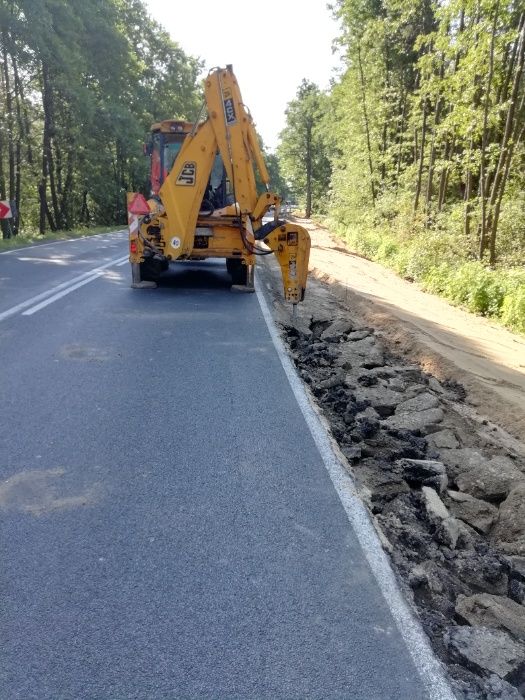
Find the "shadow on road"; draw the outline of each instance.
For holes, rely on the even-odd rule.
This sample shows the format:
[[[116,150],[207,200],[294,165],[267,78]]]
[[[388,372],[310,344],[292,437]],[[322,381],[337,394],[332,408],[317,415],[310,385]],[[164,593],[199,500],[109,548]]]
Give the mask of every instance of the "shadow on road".
[[[171,289],[210,290],[229,290],[231,286],[231,279],[229,274],[227,273],[224,261],[220,260],[207,260],[203,261],[182,261],[171,264],[169,270],[162,274],[158,282],[158,288]]]

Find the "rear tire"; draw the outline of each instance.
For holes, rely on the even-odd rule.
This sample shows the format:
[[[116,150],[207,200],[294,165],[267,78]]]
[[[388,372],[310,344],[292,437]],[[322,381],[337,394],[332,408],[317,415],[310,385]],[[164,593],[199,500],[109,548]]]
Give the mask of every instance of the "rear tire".
[[[232,280],[232,285],[238,285],[242,286],[247,284],[248,272],[248,266],[242,263],[242,260],[233,258],[228,258],[226,261],[226,266]]]
[[[161,274],[168,269],[169,263],[166,261],[153,258],[146,258],[143,263],[140,263],[140,275],[142,280],[157,282]]]

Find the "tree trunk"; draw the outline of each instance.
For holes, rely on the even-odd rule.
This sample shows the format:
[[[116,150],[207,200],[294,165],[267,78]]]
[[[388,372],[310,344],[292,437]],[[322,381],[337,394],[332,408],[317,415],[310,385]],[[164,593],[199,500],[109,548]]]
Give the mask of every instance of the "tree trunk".
[[[428,114],[427,105],[427,101],[426,97],[423,101],[423,118],[421,134],[421,142],[419,158],[419,164],[416,185],[416,190],[414,200],[414,213],[417,212],[419,205],[419,199],[421,194],[424,163],[425,148],[427,133],[427,118]]]
[[[50,161],[52,160],[51,147],[52,122],[51,105],[51,101],[48,70],[46,65],[42,62],[42,99],[44,115],[44,121],[42,147],[42,173],[39,188],[40,211],[39,220],[39,228],[41,235],[45,234],[46,226],[46,220],[53,232],[57,229],[56,222],[49,209],[47,198],[47,191],[48,179],[52,170]]]
[[[19,125],[18,127],[21,140],[25,144],[27,161],[33,170],[34,175],[37,176],[30,136],[31,132],[30,125],[30,121],[24,91],[24,87],[19,76],[17,61],[13,59],[13,69],[15,84],[15,92],[17,96],[18,104],[17,112]]]
[[[82,203],[80,217],[80,221],[83,223],[89,223],[90,215],[88,205],[88,191],[84,190],[82,194]]]
[[[16,216],[14,216],[12,220],[13,234],[15,236],[19,233],[20,221],[20,205],[21,183],[21,145],[20,138],[17,139],[15,154],[16,154],[16,160],[17,168],[16,166],[14,200],[16,207]]]
[[[467,158],[467,168],[465,180],[464,201],[464,234],[467,241],[470,241],[471,233],[470,225],[471,221],[472,206],[471,202],[472,186],[472,163],[471,163],[473,144],[473,139],[471,136]]]
[[[511,166],[513,152],[515,148],[521,141],[525,132],[525,125],[519,134],[510,146],[511,152],[507,158],[505,167],[505,171],[497,200],[491,213],[492,215],[492,219],[490,229],[489,254],[489,261],[491,265],[494,265],[496,258],[496,236],[498,227],[502,201]]]
[[[306,209],[305,214],[306,218],[310,218],[312,211],[312,161],[311,126],[308,124],[306,131],[306,203]]]
[[[487,186],[486,167],[487,135],[488,117],[490,101],[490,95],[494,71],[494,49],[496,28],[499,11],[499,0],[497,0],[494,12],[489,53],[489,69],[484,103],[483,114],[482,143],[481,150],[480,173],[481,220],[481,228],[479,248],[479,258],[482,259],[486,248],[487,240]]]
[[[514,143],[510,143],[514,134],[514,141],[518,135],[520,127],[519,120],[514,118],[522,113],[525,99],[525,91],[518,109],[517,104],[523,73],[525,58],[525,23],[522,23],[522,28],[520,33],[515,72],[510,102],[507,114],[505,128],[500,148],[500,155],[492,186],[489,205],[490,209],[487,227],[490,231],[490,255],[489,260],[490,264],[494,264],[496,256],[496,242],[499,211],[497,220],[492,214],[496,203],[502,199],[506,184],[514,149]]]
[[[515,71],[520,43],[520,38],[525,22],[525,14],[521,13],[517,25],[517,34],[515,39],[509,44],[505,55],[505,59],[502,63],[504,69],[506,63],[505,76],[498,89],[495,105],[504,105],[509,99],[509,90],[513,84],[513,76]],[[501,142],[505,130],[506,118],[506,113],[504,109],[499,109],[500,115],[499,124],[489,129],[490,138],[490,142],[493,143],[497,141]],[[496,174],[496,169],[493,170],[487,174],[487,180],[485,189],[486,193],[492,192],[493,181]],[[490,226],[488,226],[488,232],[490,235]]]
[[[382,157],[381,166],[381,183],[384,187],[384,185],[386,178],[386,155],[388,139],[387,121],[385,120],[382,132],[382,138],[381,153]]]
[[[56,231],[56,226],[47,202],[47,193],[45,184],[42,180],[39,185],[40,215],[39,228],[41,235],[45,234],[46,226],[46,220],[51,231]]]
[[[7,47],[7,37],[5,31],[2,35],[2,54],[4,78],[6,117],[8,153],[8,163],[9,167],[8,178],[8,197],[10,200],[14,198],[15,190],[15,172],[16,168],[15,163],[14,122],[13,98],[11,88],[11,78],[10,74]]]
[[[438,211],[441,212],[445,202],[448,183],[449,171],[450,169],[449,162],[454,152],[455,146],[455,141],[453,138],[452,141],[447,140],[445,145],[444,158],[445,164],[441,171],[438,192]]]
[[[362,106],[364,119],[367,147],[368,161],[370,177],[370,183],[373,207],[375,206],[376,198],[376,191],[374,181],[374,173],[372,157],[371,139],[367,106],[365,81],[361,57],[361,50],[359,45],[358,47],[358,62],[362,100]]]
[[[74,150],[69,147],[67,154],[66,171],[61,198],[60,205],[61,217],[65,229],[68,230],[72,227],[71,204],[71,194],[73,189],[74,171]]]
[[[425,207],[427,215],[430,213],[430,206],[433,188],[434,168],[436,153],[436,130],[439,122],[442,103],[442,99],[438,96],[436,103],[433,128],[430,149],[428,169],[427,184]]]
[[[14,83],[14,94],[16,107],[17,127],[16,150],[16,175],[14,200],[16,204],[16,217],[14,217],[14,234],[18,235],[20,227],[21,191],[22,177],[21,167],[22,159],[22,142],[26,137],[24,131],[24,124],[22,116],[22,97],[20,87],[20,82],[16,57],[13,55],[11,59],[13,69]]]
[[[501,84],[498,90],[497,104],[504,103],[508,98],[509,89],[511,84],[513,72],[514,72],[519,42],[519,36],[522,30],[525,19],[525,15],[523,13],[519,19],[517,30],[518,32],[518,38],[513,43],[512,50],[510,53],[510,60],[508,60],[507,68],[504,79]],[[510,47],[508,47],[505,59],[508,59]]]
[[[398,131],[398,149],[396,169],[395,191],[398,191],[403,151],[403,145],[405,128],[405,124],[407,104],[407,95],[404,91],[402,99],[402,108],[400,118],[400,123]]]
[[[0,129],[0,199],[3,200],[7,199],[6,192],[6,184],[4,166],[4,160],[5,142],[3,136],[2,129]],[[10,228],[8,220],[2,219],[0,221],[0,229],[2,233],[2,238],[6,239],[10,237]]]
[[[436,155],[436,136],[437,128],[440,122],[441,112],[443,101],[441,95],[438,95],[436,99],[436,104],[434,112],[434,117],[432,129],[432,134],[429,159],[427,182],[427,188],[425,206],[427,217],[427,225],[430,212],[430,207],[433,189],[434,166]],[[445,70],[445,58],[442,53],[441,64],[439,74],[440,80],[443,82]]]

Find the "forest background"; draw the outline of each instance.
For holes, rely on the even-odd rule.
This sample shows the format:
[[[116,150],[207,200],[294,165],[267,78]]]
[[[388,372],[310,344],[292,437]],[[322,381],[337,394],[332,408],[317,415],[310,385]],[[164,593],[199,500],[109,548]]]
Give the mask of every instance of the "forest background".
[[[331,7],[343,27],[338,42],[342,57],[342,73],[327,94],[305,79],[287,110],[287,122],[278,151],[284,175],[309,215],[322,214],[324,222],[357,252],[391,267],[404,277],[475,312],[498,319],[514,330],[525,332],[525,78],[525,9],[522,1],[482,0],[339,0]]]
[[[337,0],[329,10],[340,22],[341,32],[337,42],[342,67],[327,93],[305,79],[289,104],[277,156],[268,155],[273,185],[286,198],[297,198],[308,215],[317,215],[357,252],[389,266],[404,276],[478,313],[497,318],[515,330],[525,332],[525,16],[522,1],[482,0]],[[3,237],[39,234],[88,226],[125,224],[125,191],[146,190],[148,162],[143,156],[143,144],[151,124],[166,117],[194,120],[201,103],[199,79],[203,66],[199,60],[186,54],[148,14],[141,0],[0,0],[0,199],[15,202],[16,217],[1,223]]]

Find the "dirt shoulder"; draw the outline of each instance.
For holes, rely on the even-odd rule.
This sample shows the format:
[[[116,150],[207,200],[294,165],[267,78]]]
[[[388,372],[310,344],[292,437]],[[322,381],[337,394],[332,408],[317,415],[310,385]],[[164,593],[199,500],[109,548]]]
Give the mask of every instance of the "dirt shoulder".
[[[465,387],[469,404],[517,438],[525,436],[525,339],[485,319],[451,306],[441,298],[424,292],[415,284],[407,282],[378,264],[365,259],[349,251],[341,241],[333,238],[328,231],[305,219],[297,219],[310,233],[312,240],[310,263],[310,275],[328,285],[331,292],[362,317],[402,353],[441,380],[457,381]]]

